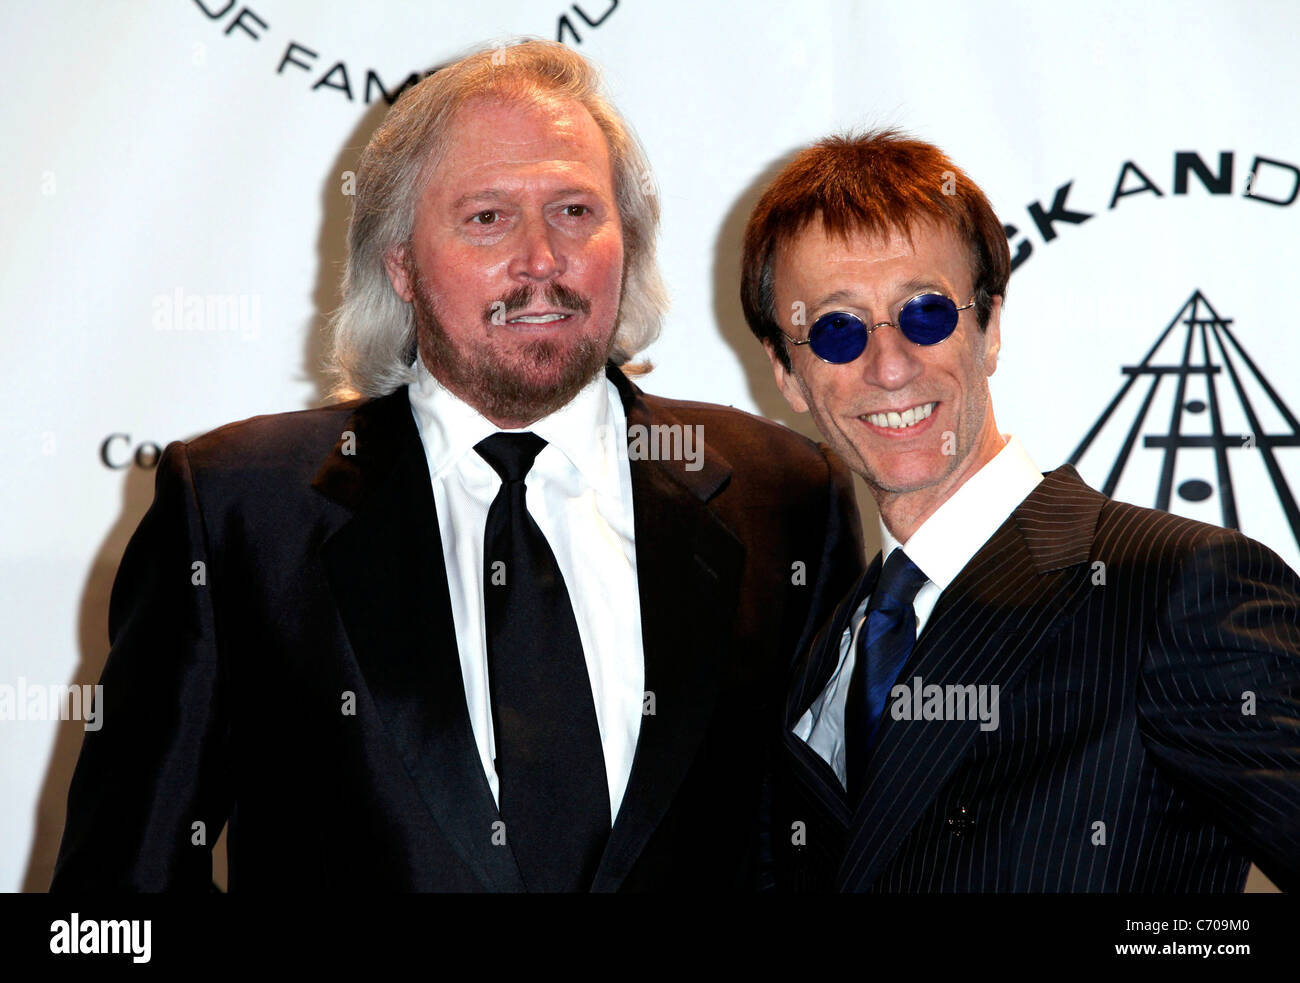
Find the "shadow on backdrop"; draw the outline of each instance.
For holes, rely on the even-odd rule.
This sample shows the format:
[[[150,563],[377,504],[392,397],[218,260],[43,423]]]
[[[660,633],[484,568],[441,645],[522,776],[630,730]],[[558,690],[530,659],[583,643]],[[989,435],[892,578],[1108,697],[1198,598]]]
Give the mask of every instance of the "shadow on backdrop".
[[[318,394],[302,408],[326,405],[332,381],[324,368],[328,352],[328,318],[340,299],[339,285],[346,256],[346,237],[352,198],[344,192],[344,172],[355,171],[357,159],[390,106],[381,99],[364,111],[342,148],[321,177],[321,221],[316,243],[318,268],[312,296],[313,314],[304,326],[303,361],[294,381],[311,381]],[[132,464],[123,475],[121,511],[101,543],[85,579],[78,608],[78,664],[68,685],[93,685],[100,680],[109,653],[108,616],[112,586],[126,545],[153,500],[155,472]],[[21,887],[22,892],[48,891],[65,822],[68,790],[85,734],[83,721],[60,721],[37,803],[34,830]],[[213,882],[223,890],[227,883],[226,834],[224,827],[213,849]]]
[[[713,272],[713,308],[720,335],[735,352],[744,370],[750,395],[762,415],[782,423],[816,442],[825,443],[808,414],[795,413],[778,390],[767,355],[746,322],[740,300],[741,260],[745,226],[763,191],[801,148],[796,148],[771,163],[746,186],[726,214],[715,241]],[[880,548],[877,507],[865,483],[855,473],[854,487],[863,529],[867,557],[873,556]]]

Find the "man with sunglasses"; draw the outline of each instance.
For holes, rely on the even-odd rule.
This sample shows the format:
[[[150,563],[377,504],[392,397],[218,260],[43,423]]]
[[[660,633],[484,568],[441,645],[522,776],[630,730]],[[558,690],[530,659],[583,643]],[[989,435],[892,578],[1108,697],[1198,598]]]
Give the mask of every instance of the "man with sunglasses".
[[[808,411],[829,443],[867,483],[880,509],[882,551],[801,658],[791,682],[774,778],[770,839],[776,882],[793,889],[864,891],[1241,891],[1252,860],[1285,891],[1300,888],[1300,579],[1270,550],[1238,533],[1112,500],[1088,487],[1069,464],[1043,475],[1020,444],[996,425],[987,380],[996,368],[1010,259],[1003,228],[980,189],[937,148],[890,131],[824,140],[798,154],[767,188],[747,225],[741,295],[749,325],[767,350],[779,388],[795,411]]]

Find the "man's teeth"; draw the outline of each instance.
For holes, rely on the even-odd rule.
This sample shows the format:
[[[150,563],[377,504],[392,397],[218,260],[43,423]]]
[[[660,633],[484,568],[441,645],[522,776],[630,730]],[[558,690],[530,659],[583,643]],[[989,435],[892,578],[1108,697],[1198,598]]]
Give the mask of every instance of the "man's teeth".
[[[876,426],[893,429],[899,429],[909,427],[929,417],[937,403],[932,402],[900,412],[875,413],[866,415],[867,421]]]
[[[508,323],[526,323],[537,324],[548,323],[562,319],[569,315],[557,313],[533,316],[522,316],[509,319]]]

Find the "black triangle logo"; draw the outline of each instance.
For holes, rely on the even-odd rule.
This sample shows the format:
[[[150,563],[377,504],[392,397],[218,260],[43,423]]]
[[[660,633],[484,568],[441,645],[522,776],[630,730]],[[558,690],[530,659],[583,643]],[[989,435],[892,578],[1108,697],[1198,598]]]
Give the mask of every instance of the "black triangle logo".
[[[1198,288],[1186,301],[1139,364],[1122,366],[1126,380],[1067,461],[1077,466],[1131,390],[1146,382],[1147,388],[1141,404],[1114,459],[1101,491],[1112,496],[1137,445],[1163,454],[1153,507],[1167,511],[1173,496],[1176,457],[1180,449],[1213,449],[1223,527],[1240,529],[1231,464],[1235,453],[1244,451],[1260,454],[1294,538],[1300,546],[1300,510],[1275,454],[1275,448],[1300,446],[1300,423],[1231,330],[1232,319],[1221,317]],[[1142,434],[1155,394],[1167,380],[1176,388],[1168,431],[1161,434]],[[1257,396],[1262,392],[1285,422],[1290,432],[1266,433],[1246,388],[1250,379]],[[1235,399],[1250,429],[1247,433],[1225,433],[1221,414],[1223,399]],[[1180,324],[1187,330],[1181,344],[1182,361],[1158,363],[1152,361]],[[1177,494],[1188,501],[1203,501],[1215,491],[1208,481],[1193,478],[1178,485]],[[1199,414],[1208,412],[1210,433],[1184,433],[1184,414]],[[1204,375],[1206,399],[1188,398],[1187,387],[1189,376]]]

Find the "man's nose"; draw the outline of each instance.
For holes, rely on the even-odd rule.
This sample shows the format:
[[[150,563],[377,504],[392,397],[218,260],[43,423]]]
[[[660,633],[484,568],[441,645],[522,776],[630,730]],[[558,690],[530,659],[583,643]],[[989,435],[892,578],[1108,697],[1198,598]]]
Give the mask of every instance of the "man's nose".
[[[528,218],[521,224],[509,271],[511,276],[519,279],[541,281],[549,280],[563,273],[564,258],[555,237],[557,233],[543,218]]]
[[[923,363],[919,356],[918,346],[908,340],[896,326],[890,324],[877,327],[870,335],[866,349],[860,359],[865,381],[875,387],[890,391],[902,390],[923,372]]]

